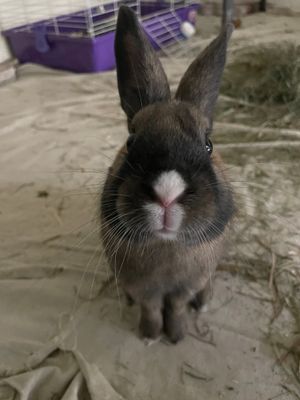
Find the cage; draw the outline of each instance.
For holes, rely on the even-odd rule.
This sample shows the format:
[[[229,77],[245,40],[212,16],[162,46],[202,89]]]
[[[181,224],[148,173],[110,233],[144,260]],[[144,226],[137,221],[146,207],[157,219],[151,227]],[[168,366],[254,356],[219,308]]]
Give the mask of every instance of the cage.
[[[70,0],[65,2],[61,0],[17,0],[13,2],[9,0],[3,0],[1,4],[0,12],[2,33],[6,38],[14,56],[22,63],[37,63],[54,68],[63,69],[75,72],[95,72],[109,70],[115,68],[115,62],[113,44],[118,10],[121,4],[125,4],[136,12],[141,23],[154,48],[170,55],[175,45],[180,43],[185,37],[182,32],[182,26],[183,22],[195,23],[196,14],[201,4],[192,0],[91,0]]]

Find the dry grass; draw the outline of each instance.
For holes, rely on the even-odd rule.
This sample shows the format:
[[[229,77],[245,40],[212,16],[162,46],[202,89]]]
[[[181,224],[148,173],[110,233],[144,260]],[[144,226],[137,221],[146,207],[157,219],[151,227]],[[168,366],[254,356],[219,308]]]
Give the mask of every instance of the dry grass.
[[[300,105],[300,46],[287,42],[285,43],[267,45],[251,46],[238,51],[235,55],[233,62],[229,64],[224,76],[222,89],[223,93],[247,101],[257,103],[266,103],[271,105],[281,104]]]
[[[273,312],[270,316],[268,336],[276,357],[274,368],[281,367],[285,372],[291,386],[287,385],[284,389],[295,395],[300,388],[300,296],[299,231],[300,211],[299,207],[300,185],[299,173],[300,163],[299,149],[300,125],[300,47],[288,42],[275,43],[267,45],[248,45],[235,51],[225,73],[217,115],[218,139],[227,146],[224,152],[225,160],[236,166],[239,177],[238,193],[241,193],[239,204],[240,212],[235,240],[238,248],[233,255],[238,266],[233,272],[243,275],[245,279],[258,284],[261,288],[259,296],[263,299],[270,299],[273,306]],[[243,145],[243,155],[236,151],[233,144]],[[268,144],[263,150],[260,144]],[[281,131],[278,127],[291,129]],[[250,203],[251,207],[247,209],[246,203]],[[291,133],[295,136],[291,141]]]

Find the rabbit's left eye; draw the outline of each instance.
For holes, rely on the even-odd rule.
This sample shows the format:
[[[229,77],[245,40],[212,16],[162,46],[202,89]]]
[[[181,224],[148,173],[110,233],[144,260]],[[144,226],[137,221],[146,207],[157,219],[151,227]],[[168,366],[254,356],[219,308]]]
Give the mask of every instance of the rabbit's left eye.
[[[206,141],[206,149],[209,155],[211,155],[213,150],[213,146],[212,142],[208,139]]]

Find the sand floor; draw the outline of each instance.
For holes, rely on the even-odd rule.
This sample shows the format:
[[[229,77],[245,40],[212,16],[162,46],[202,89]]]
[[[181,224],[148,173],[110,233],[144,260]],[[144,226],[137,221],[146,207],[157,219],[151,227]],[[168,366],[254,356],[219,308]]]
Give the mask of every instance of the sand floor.
[[[0,342],[0,400],[72,400],[136,399],[167,400],[237,400],[300,399],[296,360],[287,350],[299,339],[299,325],[287,304],[278,303],[271,274],[277,276],[280,293],[293,293],[293,300],[299,302],[299,284],[295,285],[295,277],[299,278],[299,239],[300,217],[299,202],[300,132],[295,130],[264,132],[257,126],[245,134],[240,126],[219,120],[215,127],[215,139],[230,169],[241,204],[241,218],[237,221],[227,256],[217,272],[215,294],[207,313],[191,316],[189,334],[184,341],[174,347],[163,341],[148,347],[137,336],[138,310],[127,306],[114,285],[99,293],[108,273],[98,235],[97,210],[101,185],[108,165],[126,136],[125,118],[118,104],[115,71],[99,75],[74,75],[29,65],[19,68],[17,81],[0,88],[0,313],[1,317]],[[186,60],[164,61],[173,87],[186,67]],[[275,23],[276,32],[296,36],[297,21],[286,19]],[[246,28],[234,37],[232,46],[241,46],[245,37],[257,40],[260,33]],[[193,39],[193,49],[197,44],[197,39]],[[284,31],[290,20],[289,31]]]

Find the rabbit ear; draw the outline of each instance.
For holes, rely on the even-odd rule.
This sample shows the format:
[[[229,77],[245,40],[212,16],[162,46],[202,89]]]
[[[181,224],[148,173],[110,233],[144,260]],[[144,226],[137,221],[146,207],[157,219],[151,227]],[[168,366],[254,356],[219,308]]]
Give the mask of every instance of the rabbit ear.
[[[210,43],[210,45],[199,55],[189,67],[183,77],[180,83],[175,96],[176,99],[186,101],[194,104],[211,123],[214,107],[218,96],[222,75],[226,60],[226,56],[227,44],[230,38],[233,28],[233,24],[229,24],[224,27],[218,37]]]
[[[134,12],[129,8],[125,6],[121,6],[119,10],[116,32],[115,43],[115,54],[116,58],[118,86],[121,103],[123,109],[127,115],[129,124],[134,115],[142,108],[150,104],[161,101],[170,99],[170,91],[166,75],[159,60],[141,27]]]

